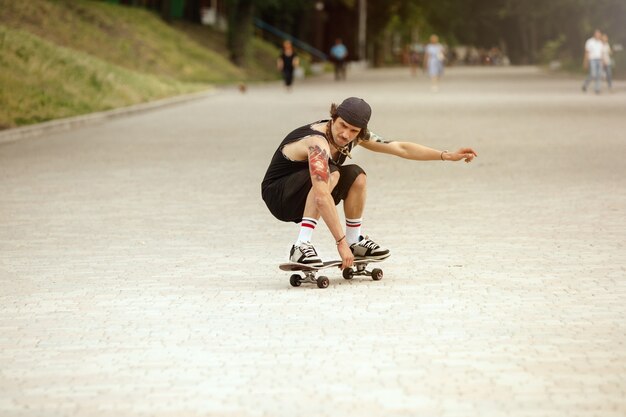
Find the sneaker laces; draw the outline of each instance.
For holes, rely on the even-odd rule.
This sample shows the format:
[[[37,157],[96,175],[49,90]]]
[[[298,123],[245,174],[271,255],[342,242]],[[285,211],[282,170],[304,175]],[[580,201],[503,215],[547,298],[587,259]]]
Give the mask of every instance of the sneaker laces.
[[[307,257],[315,257],[318,255],[317,254],[312,244],[308,243],[303,243],[299,246],[299,250]]]
[[[359,246],[362,246],[369,249],[376,249],[380,246],[366,236],[359,242],[358,243]]]

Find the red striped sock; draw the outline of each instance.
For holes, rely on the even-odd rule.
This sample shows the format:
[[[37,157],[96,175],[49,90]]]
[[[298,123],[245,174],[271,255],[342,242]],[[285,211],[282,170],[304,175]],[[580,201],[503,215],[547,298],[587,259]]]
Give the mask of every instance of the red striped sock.
[[[303,217],[300,226],[301,226],[299,235],[296,244],[304,242],[311,242],[313,232],[317,224],[317,219]]]
[[[358,242],[360,237],[361,233],[362,218],[356,219],[350,219],[346,218],[346,239],[348,244],[351,245]]]

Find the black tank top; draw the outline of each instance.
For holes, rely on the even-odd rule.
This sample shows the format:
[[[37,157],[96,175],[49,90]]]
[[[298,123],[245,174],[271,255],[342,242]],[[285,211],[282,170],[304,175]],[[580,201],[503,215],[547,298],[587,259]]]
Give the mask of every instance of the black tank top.
[[[282,59],[283,65],[283,71],[288,72],[292,72],[294,69],[293,61],[297,55],[294,51],[291,55],[286,55],[283,50],[280,56],[281,61]]]
[[[300,161],[293,161],[285,157],[282,152],[283,149],[287,144],[295,142],[305,137],[315,135],[325,138],[325,134],[316,130],[311,128],[312,125],[329,122],[326,120],[321,120],[311,124],[300,127],[288,134],[279,146],[273,156],[262,183],[262,191],[276,180],[305,169],[308,170],[308,160]],[[341,166],[345,161],[346,155],[340,154],[337,162],[330,158],[328,163],[332,165]],[[348,150],[351,150],[353,146],[353,141],[348,145]]]

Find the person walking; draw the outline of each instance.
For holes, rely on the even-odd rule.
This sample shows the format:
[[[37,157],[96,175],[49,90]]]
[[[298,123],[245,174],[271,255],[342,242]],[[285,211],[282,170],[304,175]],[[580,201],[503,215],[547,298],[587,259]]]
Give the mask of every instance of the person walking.
[[[441,151],[411,142],[389,141],[370,131],[368,125],[372,111],[370,105],[361,98],[349,97],[338,106],[333,103],[330,109],[330,119],[319,120],[296,129],[287,135],[276,149],[261,184],[261,196],[272,215],[281,221],[301,224],[299,234],[290,251],[289,258],[291,262],[320,266],[322,261],[311,242],[313,233],[321,216],[333,237],[344,269],[352,266],[354,259],[386,259],[391,252],[362,233],[363,216],[366,202],[366,172],[357,165],[343,165],[355,147],[360,146],[370,151],[388,154],[406,159],[422,161],[460,161],[471,162],[477,155],[472,148],[461,148],[455,152]],[[340,221],[336,206],[342,200],[345,217],[345,233]]]
[[[589,69],[589,73],[582,86],[582,91],[586,92],[589,84],[593,79],[594,83],[594,90],[596,94],[600,94],[600,80],[601,74],[603,53],[604,45],[602,41],[602,34],[600,30],[596,29],[593,36],[586,41],[585,46],[585,51],[583,63],[584,68]]]
[[[407,58],[410,69],[410,72],[413,77],[417,76],[417,71],[421,64],[421,60],[424,53],[424,49],[423,45],[417,42],[413,42],[407,46],[408,56]]]
[[[288,92],[291,91],[292,86],[293,82],[294,74],[295,69],[299,67],[299,58],[297,54],[294,50],[291,41],[285,40],[283,43],[283,47],[280,55],[277,61],[277,66],[278,70],[282,72],[283,79]]]
[[[346,80],[346,62],[348,54],[348,50],[339,37],[333,46],[330,51],[331,59],[334,65],[335,81]]]
[[[431,81],[431,90],[435,92],[439,90],[439,80],[443,73],[445,56],[444,47],[439,43],[439,39],[436,34],[431,35],[429,44],[426,46],[424,60],[424,67],[427,71]]]
[[[612,50],[609,43],[609,39],[607,34],[603,34],[602,37],[603,46],[602,61],[603,70],[604,74],[607,84],[609,92],[613,91],[612,90]]]

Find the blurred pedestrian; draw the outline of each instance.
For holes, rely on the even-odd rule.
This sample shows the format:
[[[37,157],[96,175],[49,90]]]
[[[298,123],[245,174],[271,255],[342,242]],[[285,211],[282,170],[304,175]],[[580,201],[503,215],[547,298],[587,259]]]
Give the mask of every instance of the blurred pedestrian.
[[[440,44],[438,36],[433,34],[430,38],[430,42],[426,47],[424,59],[424,66],[431,80],[431,91],[438,91],[439,87],[439,80],[443,73],[445,54],[443,45]]]
[[[596,29],[593,36],[586,41],[585,46],[585,51],[583,63],[584,68],[589,69],[589,73],[582,86],[583,93],[586,92],[589,84],[593,79],[594,83],[594,90],[596,94],[600,94],[600,80],[601,74],[603,53],[604,45],[602,41],[602,34],[600,30]]]
[[[420,66],[423,53],[424,53],[424,49],[423,45],[417,42],[413,42],[408,47],[408,58],[410,70],[412,76],[417,76],[417,70]]]
[[[603,45],[602,64],[604,72],[605,77],[609,91],[612,91],[612,51],[609,43],[609,39],[607,34],[603,34],[602,39]]]
[[[286,87],[288,91],[291,91],[295,69],[299,67],[299,58],[293,48],[291,41],[285,40],[283,43],[283,47],[280,55],[277,61],[277,66],[278,70],[282,72],[284,82]]]
[[[334,65],[335,73],[335,80],[337,81],[346,79],[346,62],[348,54],[347,47],[343,44],[342,39],[338,38],[335,42],[335,45],[331,48],[330,53],[331,59]]]

